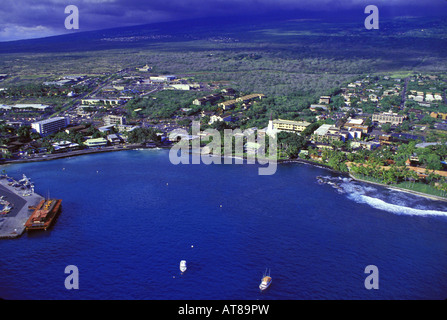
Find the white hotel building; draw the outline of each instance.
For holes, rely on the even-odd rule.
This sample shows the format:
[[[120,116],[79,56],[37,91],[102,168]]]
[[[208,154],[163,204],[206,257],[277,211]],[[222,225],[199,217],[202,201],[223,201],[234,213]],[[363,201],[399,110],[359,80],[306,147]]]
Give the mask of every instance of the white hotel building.
[[[43,136],[53,133],[57,132],[61,129],[67,127],[70,123],[70,118],[66,117],[53,117],[55,118],[51,118],[32,123],[31,126],[34,130]]]

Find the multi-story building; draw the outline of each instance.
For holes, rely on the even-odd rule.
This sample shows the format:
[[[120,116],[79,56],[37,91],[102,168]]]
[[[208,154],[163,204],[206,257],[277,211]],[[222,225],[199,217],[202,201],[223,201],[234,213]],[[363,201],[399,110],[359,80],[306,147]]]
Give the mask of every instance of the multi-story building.
[[[384,112],[377,114],[373,114],[372,119],[373,122],[384,123],[389,123],[393,125],[398,125],[402,123],[405,118],[405,116],[404,115],[400,115],[396,113],[390,112]]]
[[[269,131],[273,132],[274,131],[284,131],[298,133],[302,132],[311,123],[304,121],[298,121],[286,120],[278,119],[276,120],[270,120],[268,130]]]
[[[53,117],[55,118],[51,118],[32,123],[31,126],[35,131],[44,136],[53,133],[57,132],[62,129],[66,127],[70,124],[70,119],[67,117]]]
[[[104,122],[104,123],[106,126],[115,125],[125,125],[126,123],[126,117],[122,116],[112,115],[108,115],[103,118]]]

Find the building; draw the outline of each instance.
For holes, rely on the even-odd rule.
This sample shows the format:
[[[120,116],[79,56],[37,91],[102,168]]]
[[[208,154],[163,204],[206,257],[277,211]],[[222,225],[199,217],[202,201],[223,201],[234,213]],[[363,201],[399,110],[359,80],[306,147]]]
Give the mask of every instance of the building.
[[[84,142],[85,145],[90,148],[100,147],[107,146],[108,142],[105,138],[97,138],[95,139],[89,139]]]
[[[236,99],[237,102],[241,102],[246,103],[254,100],[256,99],[261,100],[266,96],[263,94],[251,94],[249,95],[243,96]]]
[[[232,122],[236,120],[237,119],[230,114],[224,114],[220,115],[213,115],[210,117],[210,121],[207,123],[211,125],[212,124],[215,122],[221,121],[226,122]]]
[[[65,131],[68,135],[69,134],[81,131],[87,128],[86,127],[85,125],[79,125],[77,126],[69,127],[65,129]]]
[[[125,125],[126,123],[126,117],[124,116],[110,115],[108,115],[103,118],[105,126],[114,125]]]
[[[76,143],[74,143],[70,141],[60,141],[52,144],[55,152],[60,152],[71,151],[80,149],[80,145]]]
[[[373,150],[381,146],[379,142],[371,141],[354,141],[352,142],[351,143],[351,147],[354,149],[360,149]]]
[[[319,128],[315,130],[313,134],[319,136],[323,136],[327,134],[329,130],[329,129],[333,127],[333,125],[329,124],[324,124],[319,127]]]
[[[393,125],[397,125],[402,124],[404,119],[407,118],[403,115],[400,115],[396,113],[390,112],[385,112],[381,113],[377,113],[373,114],[372,119],[373,122],[377,122],[382,124],[385,123],[389,123]]]
[[[122,140],[118,134],[111,134],[107,136],[107,140],[113,145],[114,145],[118,144],[122,142]]]
[[[331,97],[329,96],[321,96],[319,100],[319,104],[330,104]]]
[[[121,100],[117,99],[104,99],[97,98],[93,98],[89,99],[81,99],[82,105],[95,105],[99,104],[104,105],[117,105],[121,103]]]
[[[176,79],[176,76],[170,75],[162,75],[160,76],[151,76],[150,79],[153,82],[167,82],[172,81]]]
[[[40,134],[45,136],[46,135],[57,132],[66,127],[70,124],[70,119],[67,117],[53,117],[55,118],[51,118],[44,120],[32,123],[31,125],[32,129],[33,129]]]
[[[430,115],[433,118],[440,118],[444,120],[447,120],[447,113],[443,113],[431,112]]]
[[[18,104],[14,105],[0,105],[0,110],[6,111],[17,112],[42,112],[40,113],[46,112],[51,110],[51,107],[47,105],[37,104]]]
[[[272,133],[284,131],[288,132],[299,133],[303,131],[311,123],[304,121],[298,121],[286,120],[279,119],[275,120],[270,120],[267,132]]]
[[[172,84],[171,86],[166,89],[182,90],[187,91],[191,90],[192,86],[189,84]]]
[[[368,133],[369,129],[369,126],[365,125],[364,124],[364,120],[362,119],[355,119],[349,118],[345,123],[343,126],[343,128],[350,130],[358,130],[365,134]]]
[[[225,88],[221,90],[221,92],[224,97],[232,99],[236,97],[237,91],[232,88]]]
[[[152,67],[146,64],[146,65],[140,68],[138,66],[136,69],[141,72],[147,72],[152,69]]]
[[[313,139],[317,142],[328,142],[337,141],[341,140],[341,135],[340,137],[339,131],[334,125],[326,124],[322,124],[318,129],[314,131],[313,135]]]
[[[228,100],[218,104],[224,110],[226,110],[234,108],[237,103],[240,103],[245,104],[257,99],[257,100],[261,100],[266,96],[263,94],[252,94],[244,96],[232,100]]]
[[[222,107],[223,110],[227,110],[232,109],[234,108],[237,102],[236,100],[227,100],[229,101],[225,101],[218,104],[219,107]]]
[[[216,103],[218,100],[222,99],[222,96],[223,95],[215,93],[217,94],[213,94],[197,99],[194,100],[193,103],[195,105],[201,106],[206,104],[209,103],[212,105]]]

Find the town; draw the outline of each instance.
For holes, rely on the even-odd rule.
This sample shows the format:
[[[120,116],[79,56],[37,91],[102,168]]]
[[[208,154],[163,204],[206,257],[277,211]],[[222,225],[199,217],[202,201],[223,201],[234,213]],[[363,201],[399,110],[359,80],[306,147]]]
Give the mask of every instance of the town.
[[[318,98],[304,108],[297,108],[296,112],[282,112],[278,97],[271,97],[259,92],[240,92],[233,83],[196,81],[192,75],[153,74],[151,65],[146,65],[133,69],[123,69],[114,74],[72,75],[55,76],[40,83],[16,85],[8,80],[15,77],[11,74],[0,74],[0,111],[2,118],[0,129],[0,148],[3,162],[44,160],[80,154],[138,148],[169,147],[174,141],[170,141],[169,134],[178,130],[191,132],[191,123],[198,120],[202,128],[227,129],[240,129],[276,137],[278,141],[278,160],[296,159],[324,165],[341,172],[348,172],[356,178],[379,183],[391,184],[445,198],[447,190],[447,99],[446,94],[447,74],[364,75]],[[256,152],[261,145],[245,141],[244,152]],[[184,140],[199,138],[191,134],[180,134],[177,138]]]

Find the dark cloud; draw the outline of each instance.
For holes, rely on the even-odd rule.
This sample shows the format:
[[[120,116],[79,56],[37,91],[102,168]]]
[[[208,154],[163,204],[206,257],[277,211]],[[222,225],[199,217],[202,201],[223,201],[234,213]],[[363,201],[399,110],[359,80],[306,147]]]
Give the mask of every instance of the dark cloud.
[[[67,5],[76,5],[80,12],[80,31],[110,28],[120,26],[125,26],[202,17],[218,17],[263,14],[283,11],[288,12],[295,10],[303,12],[321,12],[334,15],[343,10],[355,9],[362,15],[361,9],[370,4],[374,4],[391,12],[395,9],[393,14],[417,14],[434,12],[439,14],[440,10],[447,14],[447,1],[437,0],[425,0],[422,5],[420,0],[286,0],[152,0],[148,1],[140,0],[50,0],[31,1],[19,0],[3,0],[0,9],[0,40],[6,40],[65,33],[64,22],[67,15],[64,10]]]

